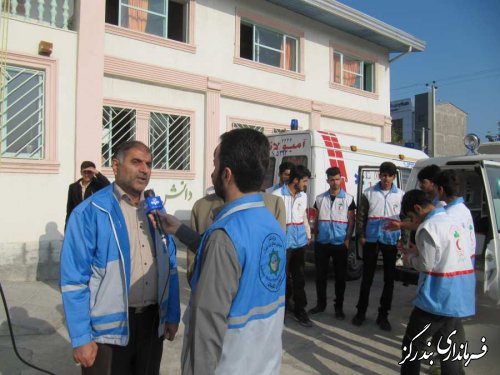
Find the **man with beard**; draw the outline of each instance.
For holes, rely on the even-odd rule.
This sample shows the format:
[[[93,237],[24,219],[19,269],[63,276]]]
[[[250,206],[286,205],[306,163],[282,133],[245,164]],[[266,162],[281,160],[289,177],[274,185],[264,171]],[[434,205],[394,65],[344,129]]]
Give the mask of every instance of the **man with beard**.
[[[150,179],[152,159],[150,149],[139,141],[128,141],[119,145],[112,160],[115,182],[88,198],[74,209],[68,222],[61,254],[60,279],[65,316],[73,350],[73,360],[82,367],[82,375],[158,375],[163,351],[163,337],[173,341],[176,334],[180,317],[179,291],[175,247],[172,238],[168,237],[166,245],[149,223],[145,210],[144,191]]]
[[[269,143],[265,135],[252,129],[235,129],[222,135],[220,143],[215,152],[212,179],[216,194],[224,199],[224,205],[214,218],[213,222],[205,232],[197,251],[195,265],[190,282],[192,290],[188,309],[185,316],[186,328],[181,361],[182,375],[243,374],[251,375],[272,374],[278,375],[280,371],[285,297],[285,253],[286,239],[284,231],[265,205],[259,190],[269,163]],[[161,225],[166,232],[175,234],[183,242],[191,246],[199,241],[199,235],[171,215],[161,215]]]
[[[307,300],[305,290],[305,278],[304,273],[306,248],[311,238],[310,228],[307,222],[307,217],[306,213],[307,205],[307,196],[305,192],[311,173],[305,166],[299,165],[291,169],[289,182],[280,189],[274,191],[273,194],[282,198],[285,204],[287,231],[286,229],[287,243],[286,267],[287,275],[286,298],[288,309],[293,310],[295,319],[304,327],[312,327],[312,323],[305,309],[307,305]],[[289,304],[292,297],[294,301],[293,309]]]

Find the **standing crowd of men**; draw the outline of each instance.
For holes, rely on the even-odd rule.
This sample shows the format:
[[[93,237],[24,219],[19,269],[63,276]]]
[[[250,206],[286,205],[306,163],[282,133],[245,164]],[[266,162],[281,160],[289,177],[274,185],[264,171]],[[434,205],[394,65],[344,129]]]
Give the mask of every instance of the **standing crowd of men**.
[[[269,162],[269,142],[263,134],[251,129],[236,129],[222,135],[214,154],[213,184],[215,193],[196,201],[192,211],[191,228],[157,207],[152,207],[144,192],[151,176],[151,151],[142,142],[132,141],[119,145],[112,160],[115,183],[93,191],[86,175],[99,176],[94,165],[82,165],[83,180],[79,182],[77,196],[83,201],[69,212],[61,257],[61,288],[65,314],[75,362],[82,366],[82,374],[159,375],[164,339],[174,340],[180,320],[179,286],[174,235],[188,247],[188,277],[191,293],[184,317],[185,327],[181,364],[182,374],[279,374],[282,354],[282,332],[286,313],[290,313],[302,326],[311,327],[310,315],[324,312],[327,306],[327,285],[330,257],[333,261],[335,280],[334,318],[345,320],[344,305],[348,253],[355,228],[357,239],[363,251],[363,272],[357,308],[352,324],[359,326],[364,323],[379,252],[383,259],[384,285],[376,322],[382,330],[392,331],[388,316],[392,304],[398,249],[403,255],[403,260],[420,272],[419,288],[402,346],[401,374],[419,373],[421,362],[404,360],[413,353],[426,351],[426,337],[417,335],[430,322],[428,333],[435,342],[457,330],[457,342],[465,341],[461,318],[474,315],[474,228],[470,214],[456,190],[458,176],[433,166],[424,168],[419,175],[421,189],[405,193],[394,184],[398,169],[392,162],[380,164],[379,182],[364,191],[357,208],[353,195],[345,191],[341,171],[336,166],[325,170],[328,190],[315,197],[316,225],[309,226],[307,188],[311,173],[306,166],[283,163],[279,168],[280,182],[263,193],[261,188]],[[316,305],[307,311],[304,270],[306,248],[314,246],[316,273]],[[455,374],[462,370],[459,363],[442,359],[442,374]],[[401,234],[406,231],[416,231],[413,242]],[[400,221],[401,213],[411,221]]]

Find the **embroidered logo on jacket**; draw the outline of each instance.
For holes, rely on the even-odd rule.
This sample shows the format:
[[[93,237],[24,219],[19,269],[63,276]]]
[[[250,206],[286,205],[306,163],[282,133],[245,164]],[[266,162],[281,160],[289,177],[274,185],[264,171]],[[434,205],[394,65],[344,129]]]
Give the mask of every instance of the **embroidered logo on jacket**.
[[[279,236],[275,233],[271,233],[263,241],[261,249],[259,269],[259,278],[265,288],[272,292],[277,292],[282,286],[286,276],[285,271],[285,245]]]

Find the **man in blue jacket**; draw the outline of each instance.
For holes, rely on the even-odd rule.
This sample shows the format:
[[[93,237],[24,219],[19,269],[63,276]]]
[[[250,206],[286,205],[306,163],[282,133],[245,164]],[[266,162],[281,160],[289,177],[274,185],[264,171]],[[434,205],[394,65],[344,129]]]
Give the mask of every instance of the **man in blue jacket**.
[[[356,221],[356,229],[359,243],[363,249],[363,274],[357,306],[357,313],[351,322],[358,327],[363,324],[368,306],[370,291],[375,272],[379,250],[382,251],[384,272],[384,286],[380,301],[380,305],[376,322],[382,330],[391,331],[392,327],[388,320],[388,313],[391,308],[396,270],[395,265],[397,254],[397,244],[400,238],[400,231],[387,231],[385,226],[388,222],[400,219],[401,202],[404,192],[394,184],[397,173],[397,167],[391,162],[383,162],[379,168],[379,182],[365,190],[362,195],[359,204]]]
[[[165,246],[159,234],[154,232],[145,212],[144,190],[150,179],[152,159],[150,149],[139,141],[128,141],[119,145],[112,160],[115,182],[87,199],[74,209],[69,219],[61,254],[60,279],[64,309],[75,362],[81,365],[83,374],[115,375],[128,374],[158,375],[163,349],[163,338],[173,340],[177,331],[180,317],[179,289],[176,262],[176,251],[174,243],[169,236]]]

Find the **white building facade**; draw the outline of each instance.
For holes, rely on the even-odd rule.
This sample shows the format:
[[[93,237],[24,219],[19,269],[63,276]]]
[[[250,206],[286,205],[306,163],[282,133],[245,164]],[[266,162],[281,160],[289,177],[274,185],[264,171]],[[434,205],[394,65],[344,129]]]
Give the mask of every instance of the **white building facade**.
[[[3,198],[0,222],[0,273],[10,279],[39,279],[55,277],[63,232],[68,185],[79,177],[79,165],[84,160],[94,161],[102,172],[112,180],[110,161],[115,146],[124,140],[136,139],[150,145],[153,152],[153,169],[150,187],[166,200],[166,210],[184,219],[189,217],[190,208],[211,183],[213,152],[222,133],[235,127],[251,126],[268,133],[288,129],[291,119],[298,119],[300,128],[328,130],[380,141],[391,141],[390,102],[390,54],[424,50],[425,42],[335,1],[296,1],[174,0],[10,1],[10,8],[2,13],[2,73],[3,77],[0,158],[0,193]],[[51,55],[45,50],[39,51],[40,41],[52,43]]]

